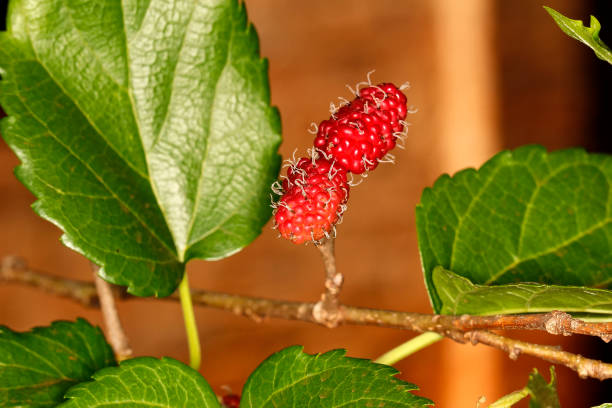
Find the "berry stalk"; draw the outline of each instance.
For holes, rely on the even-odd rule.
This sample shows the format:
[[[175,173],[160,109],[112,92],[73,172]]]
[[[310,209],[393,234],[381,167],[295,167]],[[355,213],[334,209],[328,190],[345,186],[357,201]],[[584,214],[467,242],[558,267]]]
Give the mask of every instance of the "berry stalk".
[[[342,274],[337,271],[335,260],[335,238],[327,239],[316,245],[322,256],[326,274],[325,287],[325,291],[321,296],[321,300],[314,305],[312,313],[316,321],[330,328],[336,327],[342,319],[342,313],[340,309],[340,303],[338,298],[344,279]]]

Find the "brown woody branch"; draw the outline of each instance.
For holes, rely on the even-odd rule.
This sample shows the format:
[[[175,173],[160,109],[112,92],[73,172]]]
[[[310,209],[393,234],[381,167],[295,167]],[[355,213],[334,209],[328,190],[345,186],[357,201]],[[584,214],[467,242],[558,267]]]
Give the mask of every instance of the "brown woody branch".
[[[461,337],[463,337],[463,341],[469,341],[473,344],[482,343],[497,348],[508,353],[511,359],[516,360],[520,354],[526,354],[557,364],[561,364],[577,372],[581,378],[595,378],[601,380],[612,378],[612,364],[605,363],[598,360],[589,359],[577,354],[570,353],[562,350],[559,347],[535,344],[505,337],[488,331],[477,330],[462,333],[451,336],[454,340],[461,342]],[[455,335],[462,336],[455,339]]]
[[[458,329],[465,331],[475,329],[501,329],[544,330],[551,334],[568,336],[574,334],[581,334],[599,337],[607,343],[612,339],[612,322],[605,322],[601,323],[587,322],[574,318],[570,314],[560,311],[553,311],[548,313],[513,315],[472,316],[468,315],[461,316],[460,321],[455,323]]]
[[[99,266],[91,262],[94,277],[94,281],[96,290],[106,329],[107,336],[116,357],[119,362],[132,357],[132,351],[126,334],[121,323],[118,311],[116,307],[115,300],[111,284],[102,279],[99,275]]]
[[[555,363],[564,365],[578,372],[580,376],[602,379],[612,378],[612,365],[563,351],[554,347],[528,343],[508,338],[486,331],[498,329],[517,329],[540,330],[553,334],[571,335],[576,333],[600,337],[605,341],[610,341],[612,334],[612,323],[585,322],[574,318],[563,312],[557,312],[523,315],[470,316],[466,315],[460,316],[439,315],[361,308],[338,304],[337,324],[365,325],[404,329],[418,332],[433,331],[459,342],[482,343],[505,351],[513,358],[517,358],[520,353],[534,356]],[[200,305],[225,310],[260,321],[267,318],[277,318],[302,321],[326,325],[326,321],[321,319],[313,312],[317,303],[276,300],[199,290],[193,290],[192,295],[193,303]],[[83,282],[70,279],[54,277],[29,269],[22,260],[12,257],[5,257],[0,265],[0,281],[23,283],[42,289],[50,293],[69,298],[89,307],[99,306],[99,301],[93,283]],[[120,298],[128,299],[132,297],[123,290],[115,288],[115,294]],[[178,300],[177,293],[165,299]]]

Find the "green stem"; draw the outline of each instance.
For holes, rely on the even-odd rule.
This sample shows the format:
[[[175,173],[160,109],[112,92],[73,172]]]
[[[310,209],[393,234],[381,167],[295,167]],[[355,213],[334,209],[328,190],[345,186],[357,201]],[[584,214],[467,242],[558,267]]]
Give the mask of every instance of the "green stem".
[[[511,393],[507,395],[492,403],[488,408],[510,408],[515,404],[529,395],[529,391],[527,387]]]
[[[391,365],[428,346],[435,343],[443,338],[443,336],[434,332],[426,332],[417,336],[387,352],[375,360],[376,363]]]
[[[190,357],[190,365],[194,370],[199,370],[201,359],[201,351],[200,344],[194,312],[190,289],[188,281],[187,271],[185,271],[183,279],[179,286],[179,294],[185,325]]]

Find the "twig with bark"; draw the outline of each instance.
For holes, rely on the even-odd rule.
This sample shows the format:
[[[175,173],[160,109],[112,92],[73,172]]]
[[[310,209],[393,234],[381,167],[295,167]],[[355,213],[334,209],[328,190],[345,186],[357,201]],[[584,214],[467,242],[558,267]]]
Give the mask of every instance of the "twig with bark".
[[[122,361],[131,357],[133,353],[126,334],[121,323],[117,308],[116,309],[115,299],[111,285],[99,276],[99,266],[91,262],[94,277],[94,281],[99,303],[103,317],[109,342],[118,361]]]
[[[586,358],[580,355],[565,352],[555,347],[529,343],[504,337],[486,330],[506,329],[511,330],[539,330],[559,335],[583,334],[599,337],[608,342],[612,336],[612,323],[587,322],[573,318],[566,313],[558,312],[518,315],[474,316],[467,315],[455,316],[404,312],[356,307],[338,303],[337,325],[364,325],[403,329],[418,332],[433,331],[459,342],[482,343],[507,352],[511,358],[516,358],[521,354],[531,355],[558,364],[564,365],[578,372],[579,376],[603,379],[612,378],[612,364]],[[193,290],[192,297],[194,304],[225,310],[259,321],[268,318],[290,319],[326,325],[312,313],[318,303],[277,300],[199,290]],[[88,307],[98,307],[100,302],[93,283],[55,277],[29,269],[23,261],[14,257],[5,257],[0,266],[0,281],[26,284],[60,296],[67,297]],[[120,288],[114,288],[115,297],[125,299],[135,298]],[[178,300],[178,295],[174,294],[165,299]]]

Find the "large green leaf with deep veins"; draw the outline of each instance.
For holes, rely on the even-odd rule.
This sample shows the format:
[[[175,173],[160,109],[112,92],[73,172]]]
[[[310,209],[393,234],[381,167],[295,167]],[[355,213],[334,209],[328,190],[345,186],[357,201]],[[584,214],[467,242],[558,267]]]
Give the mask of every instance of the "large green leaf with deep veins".
[[[83,319],[79,319],[75,322],[57,321],[46,327],[37,327],[28,332],[20,333],[12,331],[6,327],[0,325],[0,407],[52,407],[63,401],[63,395],[68,388],[87,379],[98,370],[115,364],[113,353],[99,328],[92,326]]]
[[[480,315],[503,314],[534,313],[550,312],[556,310],[574,313],[589,314],[592,321],[598,317],[606,320],[612,317],[612,291],[608,290],[575,286],[563,286],[532,283],[522,283],[490,286],[484,285],[475,285],[466,278],[458,275],[441,267],[436,267],[433,271],[433,282],[442,303],[440,313],[457,315],[462,314]]]
[[[23,163],[17,168],[17,176],[39,199],[33,207],[42,216],[64,229],[63,242],[103,266],[101,276],[114,283],[127,286],[131,294],[144,295],[169,295],[179,283],[188,259],[215,259],[228,256],[253,241],[270,215],[268,190],[279,169],[280,120],[277,111],[270,107],[266,60],[260,59],[256,32],[247,21],[244,6],[236,0],[134,0],[112,1],[70,0],[19,0],[11,2],[7,33],[0,33],[0,103],[9,116],[2,121],[2,135]]]
[[[334,350],[323,354],[311,355],[304,353],[301,346],[293,346],[274,354],[264,361],[251,375],[244,386],[240,408],[293,407],[319,407],[323,408],[342,407],[375,407],[400,408],[423,407],[434,405],[430,400],[414,395],[411,391],[418,389],[415,385],[393,378],[397,371],[389,366],[373,363],[368,360],[345,357],[345,350]]]
[[[178,407],[193,408],[221,408],[216,396],[204,378],[195,370],[182,363],[170,358],[157,359],[149,357],[141,357],[124,361],[117,367],[106,368],[97,372],[93,375],[93,381],[79,384],[69,389],[65,396],[69,401],[58,406],[64,408],[126,407],[161,407],[174,408]]]
[[[597,19],[592,15],[590,19],[590,27],[585,27],[582,21],[570,19],[555,10],[548,7],[544,6],[545,10],[550,14],[561,30],[569,36],[583,43],[592,49],[595,53],[597,57],[612,64],[612,51],[600,38],[599,33],[601,29],[601,25]]]
[[[438,293],[445,284],[434,284],[432,277],[434,267],[441,266],[469,279],[472,283],[486,285],[526,282],[607,288],[612,282],[612,156],[599,154],[588,154],[579,148],[546,153],[544,148],[537,146],[527,146],[511,151],[500,152],[478,170],[468,169],[451,176],[445,175],[437,180],[432,188],[425,188],[416,212],[419,247],[428,291],[436,313],[441,310],[442,304]]]

